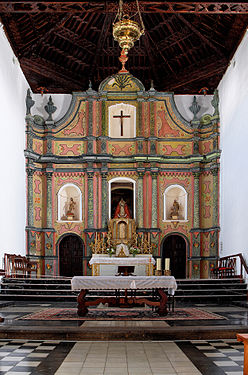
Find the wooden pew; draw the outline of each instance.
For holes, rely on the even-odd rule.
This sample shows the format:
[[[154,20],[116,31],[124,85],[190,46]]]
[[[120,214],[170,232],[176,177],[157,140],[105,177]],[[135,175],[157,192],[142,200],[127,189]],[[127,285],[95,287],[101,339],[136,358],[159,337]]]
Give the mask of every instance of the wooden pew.
[[[30,261],[27,257],[19,255],[13,254],[9,254],[5,253],[4,257],[5,277],[14,277],[12,278],[20,277],[31,277],[31,272],[35,272],[37,277],[38,263],[34,261]]]
[[[244,363],[243,374],[246,375],[248,374],[248,334],[237,334],[237,340],[244,343]]]
[[[219,259],[217,267],[212,269],[211,271],[211,275],[215,278],[223,278],[234,277],[236,273],[236,258],[225,258],[223,259]]]

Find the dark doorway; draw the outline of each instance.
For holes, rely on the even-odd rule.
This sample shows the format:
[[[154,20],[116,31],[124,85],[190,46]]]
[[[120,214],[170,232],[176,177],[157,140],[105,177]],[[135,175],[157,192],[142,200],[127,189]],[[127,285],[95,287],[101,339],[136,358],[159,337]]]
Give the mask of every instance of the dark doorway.
[[[170,258],[170,263],[171,275],[178,279],[182,278],[186,278],[186,242],[184,238],[178,235],[170,235],[164,240],[162,254],[162,266],[164,270],[165,258]]]
[[[59,242],[59,258],[60,272],[60,276],[72,277],[73,276],[79,276],[83,274],[83,251],[84,247],[83,242],[79,236],[75,235],[67,235]]]

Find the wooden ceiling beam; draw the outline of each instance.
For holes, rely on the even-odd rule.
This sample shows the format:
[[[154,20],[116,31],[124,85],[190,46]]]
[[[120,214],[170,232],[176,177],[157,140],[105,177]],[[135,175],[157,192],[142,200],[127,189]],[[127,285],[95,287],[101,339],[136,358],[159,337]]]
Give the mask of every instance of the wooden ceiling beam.
[[[100,0],[74,2],[68,1],[47,1],[43,0],[37,1],[15,1],[1,1],[0,6],[0,13],[37,13],[41,12],[78,13],[90,13],[94,12],[103,13],[116,13],[118,8],[118,3]],[[139,4],[141,12],[146,13],[201,13],[212,14],[216,13],[235,14],[248,14],[248,3],[229,1],[222,2],[206,1],[201,2],[197,1],[188,1],[184,2],[180,1],[157,1],[139,0]],[[136,0],[130,0],[123,4],[130,11],[137,12]]]
[[[168,77],[163,78],[166,86],[167,86],[166,90],[171,90],[173,91],[189,84],[195,81],[200,80],[200,81],[205,80],[217,74],[223,74],[228,64],[228,59],[224,58],[217,60],[214,57],[207,60],[209,61],[204,60],[200,66],[196,67],[192,66],[181,71],[177,76],[177,81],[173,80]],[[201,86],[197,89],[200,90]],[[208,84],[206,81],[206,87]]]
[[[78,87],[80,84],[80,80],[75,77],[71,76],[73,75],[68,76],[68,72],[62,67],[47,60],[37,56],[30,59],[23,57],[20,62],[21,68],[22,66],[23,71],[33,72],[47,79],[51,79],[52,81],[57,80],[62,86],[65,85],[65,87],[71,86],[72,87]]]
[[[42,35],[37,36],[36,41],[32,41],[32,44],[28,43],[25,47],[20,50],[18,56],[20,58],[25,55],[27,54],[30,55],[37,47],[41,42],[46,41],[49,36],[57,30],[59,30],[65,23],[68,20],[69,16],[70,15],[65,15],[60,21],[53,24],[47,32]]]
[[[204,35],[191,23],[187,20],[186,20],[184,16],[179,14],[178,16],[181,21],[186,25],[188,26],[190,30],[191,30],[205,43],[219,55],[224,56],[224,54],[220,49],[220,48],[215,45]]]

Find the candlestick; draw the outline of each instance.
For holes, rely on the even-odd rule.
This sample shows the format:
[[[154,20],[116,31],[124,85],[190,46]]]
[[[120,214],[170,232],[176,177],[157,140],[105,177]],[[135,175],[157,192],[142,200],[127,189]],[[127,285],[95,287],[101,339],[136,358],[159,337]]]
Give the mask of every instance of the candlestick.
[[[170,258],[165,258],[165,270],[170,270]]]
[[[156,261],[156,270],[162,270],[161,265],[161,258],[157,258]]]

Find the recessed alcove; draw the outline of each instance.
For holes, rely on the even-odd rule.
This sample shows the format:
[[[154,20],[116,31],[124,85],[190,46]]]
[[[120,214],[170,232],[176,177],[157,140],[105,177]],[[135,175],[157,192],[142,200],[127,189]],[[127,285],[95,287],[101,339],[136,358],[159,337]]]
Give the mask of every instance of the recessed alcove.
[[[63,186],[62,186],[58,193],[58,221],[82,221],[82,195],[80,190],[76,185],[72,184],[67,184]]]
[[[164,221],[186,221],[187,219],[187,197],[188,193],[186,191],[183,186],[177,185],[171,185],[165,190],[164,195]]]

